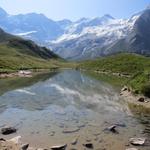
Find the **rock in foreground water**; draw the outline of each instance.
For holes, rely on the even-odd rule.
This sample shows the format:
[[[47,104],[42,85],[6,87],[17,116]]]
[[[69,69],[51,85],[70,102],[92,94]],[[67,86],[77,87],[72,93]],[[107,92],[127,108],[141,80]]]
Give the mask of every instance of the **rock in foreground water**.
[[[51,147],[51,150],[65,150],[67,146],[67,144],[63,144],[65,145],[60,145]]]
[[[146,139],[144,138],[132,138],[131,137],[130,142],[132,145],[136,145],[139,146],[137,145],[141,146],[145,144]]]
[[[87,143],[82,145],[86,147],[86,148],[93,149],[94,147],[92,143]]]
[[[13,127],[4,127],[6,128],[2,128],[1,131],[2,134],[5,135],[11,134],[17,132],[17,131],[18,130]]]

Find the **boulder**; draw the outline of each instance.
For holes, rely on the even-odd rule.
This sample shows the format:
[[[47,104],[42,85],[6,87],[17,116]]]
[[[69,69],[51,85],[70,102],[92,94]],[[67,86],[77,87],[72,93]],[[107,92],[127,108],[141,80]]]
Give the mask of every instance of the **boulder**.
[[[6,128],[2,128],[1,131],[2,134],[5,135],[11,134],[17,132],[17,131],[18,130],[13,127],[4,127]]]

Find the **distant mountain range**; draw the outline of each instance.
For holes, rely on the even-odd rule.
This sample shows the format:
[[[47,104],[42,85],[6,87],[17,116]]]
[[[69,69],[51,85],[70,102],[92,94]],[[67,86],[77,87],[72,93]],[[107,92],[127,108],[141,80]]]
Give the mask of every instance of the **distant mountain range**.
[[[10,15],[2,9],[0,9],[0,27],[6,31],[13,34],[21,36],[25,38],[31,39],[40,44],[52,48],[54,52],[64,58],[74,60],[91,59],[112,54],[123,52],[129,52],[141,54],[146,55],[150,55],[150,7],[141,12],[134,15],[129,19],[114,19],[111,15],[107,14],[101,17],[91,19],[87,18],[81,18],[80,20],[73,22],[69,20],[65,19],[60,21],[54,21],[41,14],[32,13],[23,15]]]

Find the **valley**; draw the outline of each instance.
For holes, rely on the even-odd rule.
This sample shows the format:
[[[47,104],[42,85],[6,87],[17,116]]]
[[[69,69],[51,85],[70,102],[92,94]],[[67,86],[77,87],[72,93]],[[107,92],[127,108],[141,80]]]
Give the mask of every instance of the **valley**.
[[[150,24],[150,7],[148,7],[126,19],[117,19],[108,14],[102,16],[91,18],[82,18],[72,21],[68,19],[59,20],[55,21],[40,13],[10,14],[0,7],[0,150],[86,150],[90,149],[97,150],[149,150],[150,146],[150,43],[150,32],[149,28]]]

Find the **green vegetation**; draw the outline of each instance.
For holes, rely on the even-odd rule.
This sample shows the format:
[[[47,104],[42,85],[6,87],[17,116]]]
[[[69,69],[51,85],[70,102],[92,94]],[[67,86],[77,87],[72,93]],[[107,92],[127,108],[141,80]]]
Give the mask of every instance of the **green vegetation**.
[[[111,84],[112,85],[113,85],[119,88],[119,89],[127,83],[128,79],[129,78],[123,77],[118,77],[120,76],[116,77],[115,75],[106,74],[102,74],[101,72],[101,74],[91,71],[86,71],[83,73],[94,78],[98,80],[101,80]]]
[[[15,39],[13,43],[1,43],[0,46],[0,73],[16,72],[17,70],[24,69],[22,70],[31,69],[54,69],[62,67],[70,67],[70,64],[60,58],[52,52],[49,50],[43,47],[39,47],[33,43],[29,41],[24,41],[24,44],[15,41],[18,41]],[[71,63],[72,67],[73,65],[73,63]]]
[[[17,70],[24,69],[52,69],[61,67],[66,65],[66,62],[58,56],[51,51],[45,47],[38,46],[38,45],[33,42],[29,40],[25,40],[19,37],[14,36],[7,33],[0,29],[0,73],[16,72]]]
[[[17,71],[21,69],[25,70],[26,69],[33,69],[37,70],[39,69],[74,68],[78,68],[87,70],[92,71],[104,72],[108,74],[109,74],[109,79],[105,76],[107,75],[99,77],[101,78],[108,81],[113,83],[122,85],[125,84],[129,86],[133,89],[135,93],[139,94],[143,94],[146,96],[150,97],[150,59],[147,57],[142,56],[133,54],[119,54],[100,59],[84,61],[79,63],[70,63],[65,61],[48,49],[44,47],[41,47],[37,45],[33,42],[29,40],[24,40],[18,37],[16,37],[6,33],[2,30],[0,30],[0,36],[1,34],[0,43],[0,73],[16,72]],[[115,78],[110,76],[113,73],[116,73],[116,75],[121,75],[116,80]],[[122,78],[121,76],[128,76],[131,78]],[[91,75],[99,78],[98,76],[97,76],[93,74]]]
[[[108,74],[115,73],[122,75],[126,76],[127,75],[131,77],[129,78],[128,78],[122,82],[132,88],[135,93],[139,94],[143,94],[148,97],[150,97],[150,58],[134,54],[118,54],[116,55],[115,55],[104,58],[94,60],[90,60],[82,62],[79,63],[78,67],[82,69],[85,69],[91,71],[98,71],[107,72]]]

